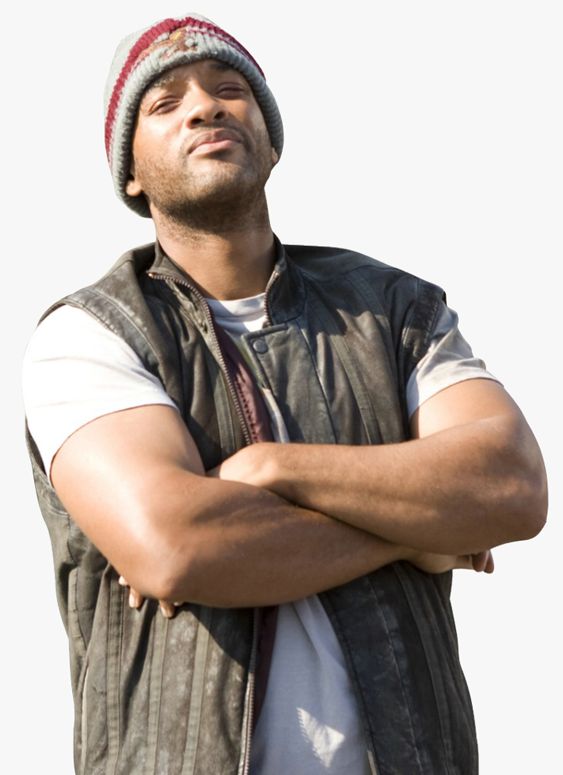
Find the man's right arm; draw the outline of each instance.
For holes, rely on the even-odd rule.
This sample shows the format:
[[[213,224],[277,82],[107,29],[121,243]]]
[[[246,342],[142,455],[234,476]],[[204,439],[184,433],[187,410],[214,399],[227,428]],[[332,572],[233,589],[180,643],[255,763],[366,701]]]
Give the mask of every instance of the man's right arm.
[[[52,462],[51,477],[57,494],[73,519],[129,584],[142,595],[163,600],[182,600],[222,607],[278,604],[307,596],[344,583],[398,559],[412,559],[424,567],[424,559],[408,550],[316,512],[294,506],[277,495],[257,487],[206,476],[197,448],[178,412],[169,406],[149,405],[104,415],[80,428],[65,441]],[[444,567],[429,565],[428,570],[445,570],[451,567],[473,567],[471,557],[453,558],[438,558]]]

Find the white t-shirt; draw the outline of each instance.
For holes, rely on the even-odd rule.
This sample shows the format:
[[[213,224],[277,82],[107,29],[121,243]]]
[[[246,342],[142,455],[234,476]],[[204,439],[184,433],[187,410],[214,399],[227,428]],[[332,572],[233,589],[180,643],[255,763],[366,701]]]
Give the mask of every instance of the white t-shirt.
[[[267,692],[252,742],[251,755],[251,775],[293,772],[303,775],[369,775],[366,749],[355,699],[340,646],[327,615],[317,595],[280,606]],[[63,306],[54,311],[36,329],[26,351],[23,370],[24,401],[29,428],[48,473],[54,456],[66,438],[85,424],[105,414],[141,405],[160,404],[175,406],[158,379],[146,371],[138,356],[125,342],[87,312],[70,306]],[[439,391],[459,381],[474,378],[494,379],[460,334],[456,312],[444,305],[428,349],[408,381],[406,392],[409,416],[426,400]],[[232,301],[208,300],[218,324],[234,335],[261,328],[264,323],[264,293],[254,297]],[[272,413],[275,438],[283,438],[283,428],[279,427],[281,414]]]

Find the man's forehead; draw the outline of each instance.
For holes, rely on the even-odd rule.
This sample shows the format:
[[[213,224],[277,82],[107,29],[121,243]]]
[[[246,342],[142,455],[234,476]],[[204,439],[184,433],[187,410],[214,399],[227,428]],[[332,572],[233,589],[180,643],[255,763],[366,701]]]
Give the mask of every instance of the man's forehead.
[[[150,83],[145,91],[145,95],[149,91],[153,89],[161,88],[176,81],[185,79],[192,72],[203,69],[213,72],[226,72],[230,71],[244,79],[244,76],[237,69],[222,61],[214,59],[205,59],[187,64],[179,65],[168,70],[163,73]]]

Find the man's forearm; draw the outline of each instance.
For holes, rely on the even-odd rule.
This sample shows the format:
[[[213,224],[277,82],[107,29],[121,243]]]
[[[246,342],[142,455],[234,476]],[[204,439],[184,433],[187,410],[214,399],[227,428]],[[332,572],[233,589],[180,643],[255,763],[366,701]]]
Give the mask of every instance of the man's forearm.
[[[371,525],[370,534],[318,512],[319,508],[296,507],[279,495],[245,481],[223,481],[205,475],[199,454],[178,413],[169,407],[143,406],[102,417],[78,430],[62,446],[53,462],[52,476],[56,491],[70,515],[98,549],[140,594],[161,599],[194,601],[219,606],[239,606],[285,602],[336,586],[397,559],[412,559],[411,542],[381,540]],[[252,455],[255,447],[262,460],[264,445],[252,445],[241,452]],[[437,569],[431,564],[430,573],[443,570],[441,557]],[[339,481],[343,481],[345,470],[336,471]],[[237,454],[223,465],[242,459]]]
[[[407,555],[408,551],[323,515],[294,506],[275,494],[247,484],[223,481],[206,475],[198,451],[177,411],[165,406],[138,407],[99,418],[72,435],[59,450],[52,467],[53,482],[65,508],[91,541],[136,591],[145,596],[162,599],[200,602],[216,606],[246,606],[277,603],[299,598],[347,581]]]
[[[313,508],[390,541],[427,551],[460,554],[481,551],[505,542],[532,537],[541,525],[544,494],[541,487],[541,472],[536,476],[540,484],[530,481],[529,460],[533,455],[522,454],[522,447],[529,443],[528,438],[507,440],[513,431],[497,418],[452,428],[429,437],[399,444],[363,447],[339,445],[267,444],[247,448],[221,466],[221,477],[253,482],[271,490],[304,507]]]
[[[165,553],[169,576],[159,593],[147,590],[146,594],[170,600],[186,600],[222,607],[278,604],[301,598],[344,583],[399,559],[410,559],[414,552],[322,514],[290,504],[275,494],[249,485],[210,479],[198,484],[196,503],[191,496],[188,510],[179,503],[170,503],[164,533],[172,538],[173,543]],[[180,474],[177,492],[182,491]]]

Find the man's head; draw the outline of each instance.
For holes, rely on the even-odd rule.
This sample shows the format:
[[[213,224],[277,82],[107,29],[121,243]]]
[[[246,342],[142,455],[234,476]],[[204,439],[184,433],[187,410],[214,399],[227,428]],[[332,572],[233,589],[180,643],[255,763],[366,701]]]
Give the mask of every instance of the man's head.
[[[127,37],[117,49],[106,86],[106,148],[117,195],[133,210],[144,216],[151,216],[144,191],[161,207],[179,207],[179,198],[186,196],[204,204],[206,194],[227,195],[229,186],[239,185],[242,196],[252,176],[266,177],[272,164],[279,159],[283,146],[283,126],[277,105],[258,64],[240,43],[204,17],[193,14],[180,19],[168,19]],[[191,148],[215,130],[208,140],[226,140],[220,145]],[[233,140],[227,142],[229,132]]]

